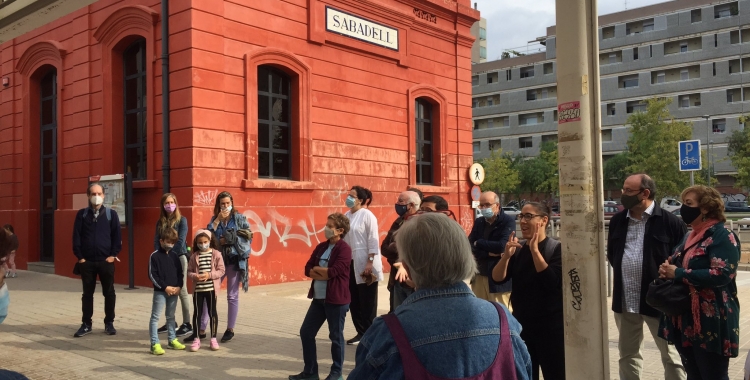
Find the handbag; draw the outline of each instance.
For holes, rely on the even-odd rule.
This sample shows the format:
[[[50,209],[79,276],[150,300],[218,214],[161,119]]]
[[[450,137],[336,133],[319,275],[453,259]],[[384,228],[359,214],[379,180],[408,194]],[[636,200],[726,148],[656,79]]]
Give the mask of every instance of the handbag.
[[[690,312],[692,305],[692,294],[689,286],[682,281],[677,281],[674,279],[656,279],[649,284],[645,300],[648,305],[668,316],[678,316]],[[676,266],[680,267],[680,257],[686,252],[705,240],[706,238],[701,239],[701,240],[682,250],[674,256],[672,261]]]

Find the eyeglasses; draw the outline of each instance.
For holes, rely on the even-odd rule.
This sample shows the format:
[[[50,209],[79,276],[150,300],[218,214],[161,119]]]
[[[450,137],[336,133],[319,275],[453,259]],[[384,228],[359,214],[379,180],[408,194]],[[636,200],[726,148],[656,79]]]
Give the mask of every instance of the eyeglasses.
[[[492,207],[495,203],[482,203],[484,204],[480,204],[479,207],[480,208],[485,209],[483,208],[488,208]]]
[[[520,214],[518,215],[520,219],[522,219],[526,221],[529,221],[535,217],[543,217],[547,215],[539,215],[527,213],[528,214]]]
[[[403,220],[407,220],[413,217],[427,213],[441,213],[445,215],[454,219],[454,221],[458,221],[454,213],[450,210],[442,210],[438,211],[426,210],[421,210],[413,214],[405,216]]]
[[[621,189],[621,191],[623,194],[632,195],[637,195],[643,192],[646,189],[635,190],[625,189]],[[635,191],[638,191],[634,194],[630,194]]]

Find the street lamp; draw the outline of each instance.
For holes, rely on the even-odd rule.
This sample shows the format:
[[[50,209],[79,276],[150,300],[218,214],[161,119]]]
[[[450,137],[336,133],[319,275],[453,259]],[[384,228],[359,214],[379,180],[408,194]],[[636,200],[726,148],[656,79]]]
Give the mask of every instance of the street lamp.
[[[706,143],[707,149],[707,186],[710,186],[710,160],[711,160],[709,152],[710,146],[710,127],[709,122],[708,122],[711,116],[709,115],[703,115],[703,117],[706,121],[707,135]]]

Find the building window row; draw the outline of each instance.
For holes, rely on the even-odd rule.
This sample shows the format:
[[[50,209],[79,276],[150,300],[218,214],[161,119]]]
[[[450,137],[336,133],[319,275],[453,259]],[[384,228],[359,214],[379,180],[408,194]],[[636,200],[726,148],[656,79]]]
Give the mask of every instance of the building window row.
[[[655,30],[654,25],[654,18],[647,18],[649,19],[638,20],[625,23],[625,32],[626,36],[635,35],[648,32]],[[737,0],[732,2],[715,5],[713,8],[714,19],[720,19],[735,16],[739,14],[739,4]],[[602,27],[601,37],[603,40],[610,39],[615,37],[615,25],[610,25],[608,26]],[[702,22],[702,9],[694,9],[690,11],[691,23],[697,23]]]
[[[472,108],[477,108],[493,106],[500,104],[500,95],[491,95],[493,96],[482,97],[472,98]]]

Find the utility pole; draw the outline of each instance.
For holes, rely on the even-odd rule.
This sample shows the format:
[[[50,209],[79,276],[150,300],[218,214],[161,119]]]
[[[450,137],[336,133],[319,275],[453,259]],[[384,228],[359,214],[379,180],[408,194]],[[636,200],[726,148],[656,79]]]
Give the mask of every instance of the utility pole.
[[[566,379],[609,379],[608,315],[605,290],[607,275],[605,264],[601,138],[598,25],[596,0],[556,0],[558,108],[558,125],[560,180],[560,197],[562,221],[560,236],[563,255],[563,285],[565,329]]]
[[[706,165],[707,177],[707,181],[706,186],[710,186],[710,172],[711,168],[710,147],[710,133],[711,129],[709,125],[709,120],[711,116],[709,115],[703,115],[703,117],[706,121],[707,138],[706,139],[707,167]]]

